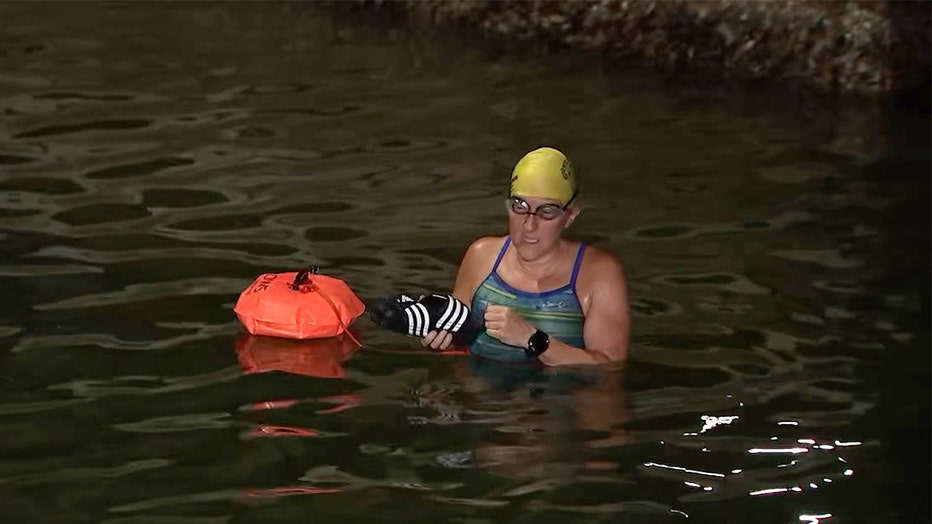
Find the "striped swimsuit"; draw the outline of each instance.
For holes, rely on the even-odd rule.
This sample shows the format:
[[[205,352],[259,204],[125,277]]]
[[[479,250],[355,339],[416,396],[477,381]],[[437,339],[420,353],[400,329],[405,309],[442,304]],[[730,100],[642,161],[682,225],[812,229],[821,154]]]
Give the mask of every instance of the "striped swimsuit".
[[[478,287],[472,298],[471,308],[476,318],[483,318],[487,304],[494,304],[510,307],[537,328],[573,347],[584,348],[583,328],[584,318],[583,311],[575,291],[576,280],[586,244],[580,244],[569,283],[557,289],[538,293],[518,290],[506,283],[497,273],[497,269],[510,243],[510,236],[503,244],[490,273]],[[471,354],[491,360],[524,363],[532,362],[537,359],[528,359],[521,347],[507,345],[490,336],[483,329],[469,348]]]

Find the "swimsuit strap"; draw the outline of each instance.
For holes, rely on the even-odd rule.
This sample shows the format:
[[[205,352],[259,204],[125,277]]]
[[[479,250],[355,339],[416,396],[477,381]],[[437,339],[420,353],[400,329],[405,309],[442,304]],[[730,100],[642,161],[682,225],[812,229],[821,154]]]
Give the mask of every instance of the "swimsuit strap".
[[[575,291],[575,286],[582,259],[584,252],[586,246],[585,243],[580,243],[577,255],[575,260],[572,274],[571,278],[570,285]]]
[[[507,236],[499,253],[490,272],[495,273],[499,264],[503,257],[510,243],[510,236]]]

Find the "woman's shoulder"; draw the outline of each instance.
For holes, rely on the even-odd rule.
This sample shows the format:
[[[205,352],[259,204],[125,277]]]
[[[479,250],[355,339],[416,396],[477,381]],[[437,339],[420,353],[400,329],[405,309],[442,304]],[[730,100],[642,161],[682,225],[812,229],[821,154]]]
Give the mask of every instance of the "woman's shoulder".
[[[507,237],[505,236],[484,236],[478,238],[471,243],[467,250],[466,256],[477,260],[482,261],[495,257],[502,248]]]
[[[596,282],[606,277],[623,275],[623,265],[620,256],[616,253],[607,249],[586,244],[580,268],[580,279],[585,279]]]
[[[468,247],[459,267],[454,292],[455,296],[465,302],[471,301],[473,294],[482,281],[491,271],[498,252],[504,244],[505,237],[486,236],[475,239]]]
[[[613,251],[606,248],[585,243],[585,258],[596,263],[603,264],[620,264],[621,262],[620,257]],[[577,247],[584,244],[581,242],[577,242]]]

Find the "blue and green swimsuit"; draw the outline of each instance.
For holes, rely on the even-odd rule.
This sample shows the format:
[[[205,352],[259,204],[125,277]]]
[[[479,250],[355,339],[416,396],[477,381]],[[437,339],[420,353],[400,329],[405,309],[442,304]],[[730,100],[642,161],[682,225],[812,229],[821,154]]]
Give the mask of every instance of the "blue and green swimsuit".
[[[510,236],[504,242],[490,273],[478,287],[472,298],[471,307],[474,317],[480,320],[484,317],[486,306],[492,304],[510,307],[536,327],[549,335],[573,347],[584,348],[584,338],[583,334],[584,314],[575,289],[576,280],[585,248],[585,244],[580,244],[574,264],[570,283],[556,289],[537,293],[518,290],[506,283],[497,273],[497,269],[510,244]],[[537,359],[528,359],[521,347],[507,345],[490,336],[482,329],[469,348],[470,354],[492,360],[522,363],[532,362]]]

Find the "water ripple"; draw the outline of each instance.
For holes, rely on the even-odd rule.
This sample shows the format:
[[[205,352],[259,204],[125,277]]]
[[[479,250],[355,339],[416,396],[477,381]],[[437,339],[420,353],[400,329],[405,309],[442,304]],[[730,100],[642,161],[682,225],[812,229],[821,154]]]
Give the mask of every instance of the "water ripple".
[[[43,177],[14,177],[0,182],[0,189],[7,191],[16,191],[28,193],[35,193],[47,195],[68,195],[85,192],[85,188],[76,182],[71,180],[57,178]]]
[[[674,239],[683,240],[705,236],[744,233],[757,231],[764,232],[784,229],[801,224],[812,222],[816,217],[806,212],[795,211],[786,213],[767,219],[748,221],[737,224],[696,224],[674,223],[640,226],[629,232],[625,236],[630,239]]]
[[[41,93],[34,95],[34,99],[69,100],[77,100],[95,102],[116,102],[131,101],[135,99],[135,95],[123,94],[114,94],[94,93],[88,92],[84,93],[74,92],[49,92],[47,93]]]
[[[36,161],[35,159],[30,157],[24,156],[4,154],[0,154],[0,165],[14,165],[25,164]]]
[[[195,414],[157,417],[136,422],[113,424],[113,428],[121,431],[141,433],[168,433],[183,432],[207,429],[225,429],[233,426],[233,421],[229,420],[230,415],[226,413],[204,413]]]
[[[239,375],[237,368],[227,368],[205,374],[181,377],[123,376],[105,380],[79,380],[61,384],[50,385],[46,388],[51,391],[69,391],[79,399],[97,399],[115,396],[140,395],[157,395],[201,388],[235,380]]]
[[[237,490],[221,490],[215,491],[188,494],[183,496],[155,498],[148,499],[132,503],[109,507],[108,511],[115,513],[126,513],[168,507],[174,507],[192,504],[208,503],[222,501],[224,502],[236,500],[242,496],[241,492]]]
[[[114,335],[107,333],[84,333],[72,335],[28,335],[21,338],[10,350],[14,353],[40,349],[77,347],[85,345],[91,345],[109,349],[147,351],[168,349],[212,339],[218,336],[227,336],[237,330],[240,326],[237,321],[232,321],[226,324],[213,325],[205,324],[198,328],[196,332],[161,338],[156,340],[124,340]]]
[[[11,478],[5,478],[0,481],[9,482],[22,486],[34,487],[37,485],[67,481],[88,481],[102,479],[120,478],[140,472],[172,466],[172,461],[159,458],[152,459],[142,459],[111,467],[95,467],[63,469],[58,471],[34,473]]]
[[[125,262],[139,262],[163,260],[201,260],[205,261],[219,260],[244,262],[259,267],[277,267],[282,262],[277,257],[253,254],[239,250],[233,245],[228,249],[189,248],[149,249],[138,249],[130,251],[102,251],[87,249],[80,249],[61,246],[54,246],[39,250],[28,256],[35,258],[56,258],[78,262],[89,263],[97,266]],[[182,235],[178,235],[185,240],[189,240]]]
[[[865,264],[861,261],[843,257],[837,250],[779,250],[772,252],[773,256],[793,261],[806,262],[816,264],[829,269],[849,269],[861,267]]]
[[[79,133],[89,131],[123,130],[144,128],[150,126],[153,122],[152,120],[136,119],[126,119],[122,120],[110,120],[94,121],[63,125],[48,126],[21,132],[13,135],[13,138],[33,138],[67,134]]]
[[[81,176],[91,179],[114,179],[145,176],[176,167],[193,165],[195,161],[189,158],[169,157],[165,157],[128,164],[115,166],[99,169],[85,173]]]
[[[99,524],[227,524],[233,519],[234,515],[214,517],[200,517],[177,515],[137,515],[130,517],[120,517],[101,520]]]
[[[342,471],[337,467],[328,465],[313,468],[300,477],[300,481],[320,486],[339,486],[343,491],[361,489],[373,487],[384,487],[418,491],[444,491],[459,488],[463,484],[456,482],[439,482],[431,483],[422,481],[412,473],[408,474],[401,478],[377,479],[370,479],[361,477]]]
[[[694,286],[709,286],[743,295],[759,295],[771,293],[768,289],[753,282],[748,278],[742,275],[723,273],[697,273],[685,274],[661,275],[651,278],[651,282],[669,286],[681,287]]]
[[[100,274],[104,272],[100,267],[87,265],[61,264],[44,264],[42,265],[27,265],[11,266],[13,265],[0,266],[0,276],[13,277],[32,277],[62,275],[77,274]]]
[[[56,400],[20,403],[0,404],[0,415],[4,416],[25,414],[30,413],[37,413],[46,411],[55,410],[66,407],[71,407],[77,404],[85,403],[85,399],[65,399],[61,400]]]
[[[229,279],[213,277],[195,279],[176,281],[165,281],[153,284],[133,284],[118,292],[92,295],[79,296],[52,303],[38,304],[32,307],[40,311],[49,310],[76,309],[125,304],[161,298],[188,295],[213,294],[233,295],[244,289],[244,282],[239,279]]]

